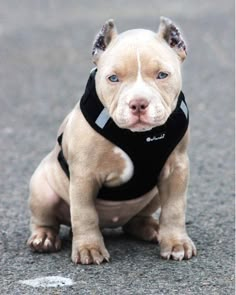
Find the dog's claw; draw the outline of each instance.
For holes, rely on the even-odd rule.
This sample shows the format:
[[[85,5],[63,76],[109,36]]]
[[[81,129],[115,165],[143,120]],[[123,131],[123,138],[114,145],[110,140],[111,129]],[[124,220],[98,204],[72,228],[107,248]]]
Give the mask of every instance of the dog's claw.
[[[77,256],[75,259],[74,263],[76,264],[80,264],[81,263],[80,256]]]
[[[99,260],[95,260],[95,263],[98,265],[102,264],[101,263]]]
[[[43,239],[34,239],[36,240],[32,241],[32,244],[36,246],[37,246],[41,245],[43,241],[41,240]]]
[[[170,258],[170,254],[168,253],[162,253],[161,256],[163,259],[169,260]]]
[[[104,257],[104,259],[106,262],[110,262],[110,257]]]

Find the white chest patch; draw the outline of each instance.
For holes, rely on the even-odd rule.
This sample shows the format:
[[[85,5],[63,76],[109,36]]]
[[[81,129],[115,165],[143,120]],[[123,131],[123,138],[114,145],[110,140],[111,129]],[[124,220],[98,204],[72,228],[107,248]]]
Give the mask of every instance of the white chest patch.
[[[133,175],[134,167],[132,162],[130,158],[123,150],[118,147],[115,147],[113,151],[114,151],[115,154],[119,154],[122,159],[124,160],[124,164],[125,166],[121,175],[120,176],[121,179],[123,183],[127,182],[132,176]]]

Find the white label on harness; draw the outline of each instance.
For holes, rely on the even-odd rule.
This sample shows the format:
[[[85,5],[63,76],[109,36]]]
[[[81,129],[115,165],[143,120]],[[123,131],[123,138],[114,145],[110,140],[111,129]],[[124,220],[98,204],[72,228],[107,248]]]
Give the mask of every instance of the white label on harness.
[[[146,140],[146,142],[150,142],[160,140],[165,138],[165,133],[161,134],[161,135],[157,137],[155,136],[151,138],[152,137],[147,137]]]

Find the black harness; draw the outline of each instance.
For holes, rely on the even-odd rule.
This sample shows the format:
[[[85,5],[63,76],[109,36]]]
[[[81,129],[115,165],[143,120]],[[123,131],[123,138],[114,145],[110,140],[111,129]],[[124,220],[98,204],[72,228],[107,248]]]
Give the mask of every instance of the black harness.
[[[91,72],[85,91],[80,102],[80,107],[83,114],[88,123],[100,134],[124,151],[130,158],[134,166],[133,176],[125,183],[119,186],[113,187],[108,187],[104,186],[99,190],[98,198],[115,201],[134,199],[143,195],[154,188],[157,184],[159,175],[168,157],[186,133],[189,122],[189,114],[187,104],[186,105],[184,94],[181,92],[178,98],[177,106],[164,125],[157,127],[145,132],[133,132],[127,129],[122,129],[117,126],[109,115],[107,110],[100,101],[97,95],[95,87],[95,80],[96,70]],[[61,148],[58,156],[58,160],[65,173],[69,178],[69,168]],[[58,137],[58,142],[61,147],[63,133]]]

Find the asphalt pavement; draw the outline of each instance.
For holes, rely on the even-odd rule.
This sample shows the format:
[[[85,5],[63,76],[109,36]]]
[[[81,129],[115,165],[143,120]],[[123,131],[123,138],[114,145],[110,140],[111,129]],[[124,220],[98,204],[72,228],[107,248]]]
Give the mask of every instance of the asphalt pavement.
[[[0,294],[102,294],[106,295],[125,294],[179,294],[183,295],[192,294],[234,294],[235,239],[234,204],[235,199],[234,122],[234,1],[206,0],[154,1],[123,1],[62,1],[0,0],[0,195]],[[63,247],[62,251],[54,254],[37,254],[30,252],[26,245],[26,241],[29,235],[29,214],[27,206],[29,179],[39,162],[51,149],[55,143],[57,128],[67,113],[72,109],[83,92],[89,71],[93,66],[91,59],[91,45],[95,35],[106,20],[111,17],[115,19],[119,31],[135,28],[144,28],[157,30],[161,14],[171,18],[181,27],[188,44],[188,57],[183,66],[183,87],[190,110],[191,132],[191,142],[189,150],[191,165],[191,176],[188,195],[187,229],[198,250],[198,256],[188,261],[177,262],[161,260],[159,253],[159,245],[139,241],[126,236],[120,229],[104,231],[106,244],[112,258],[112,262],[96,266],[74,266],[70,260],[71,246],[68,228],[62,228]],[[44,277],[49,277],[57,285],[50,286]],[[31,282],[31,286],[25,284]]]

